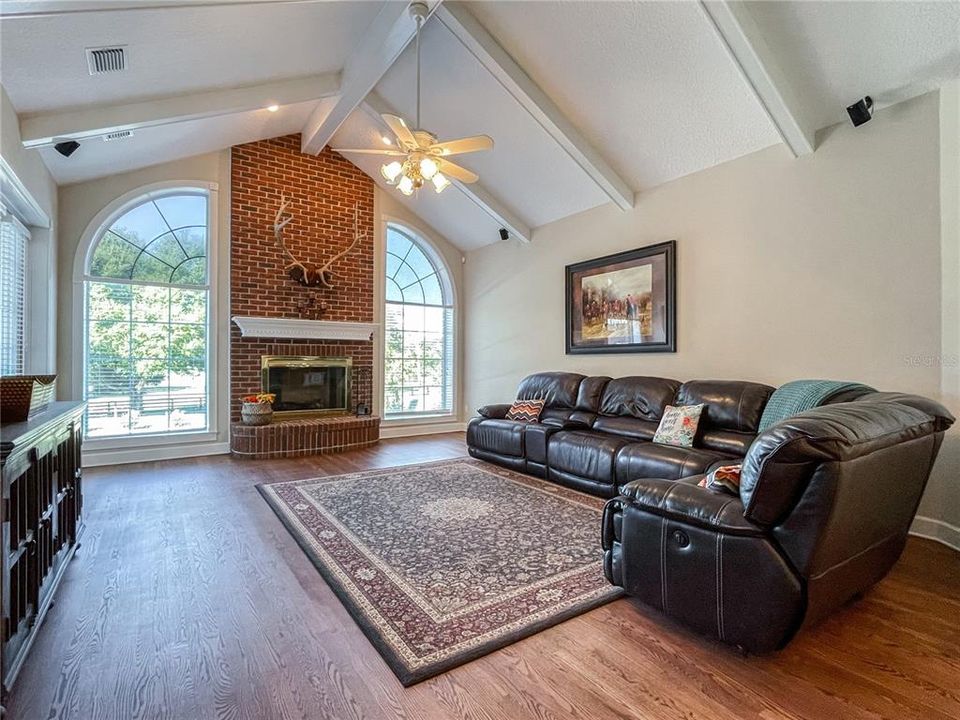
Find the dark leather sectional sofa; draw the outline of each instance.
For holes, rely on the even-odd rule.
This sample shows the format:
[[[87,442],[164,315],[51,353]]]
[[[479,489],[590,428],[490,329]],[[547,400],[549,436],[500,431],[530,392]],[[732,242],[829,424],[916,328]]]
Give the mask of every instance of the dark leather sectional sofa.
[[[879,581],[899,557],[944,434],[955,419],[939,403],[917,396],[860,389],[829,397],[825,405],[794,416],[757,434],[760,418],[774,388],[762,384],[736,381],[679,381],[651,377],[607,378],[565,373],[538,373],[522,380],[517,399],[543,398],[546,406],[538,424],[505,420],[510,404],[485,406],[468,426],[467,441],[470,455],[609,499],[603,518],[604,571],[610,582],[700,632],[756,653],[783,647],[801,626],[816,621]],[[666,405],[706,404],[694,448],[681,448],[651,443]],[[697,486],[703,475],[718,464],[743,463],[740,496]]]

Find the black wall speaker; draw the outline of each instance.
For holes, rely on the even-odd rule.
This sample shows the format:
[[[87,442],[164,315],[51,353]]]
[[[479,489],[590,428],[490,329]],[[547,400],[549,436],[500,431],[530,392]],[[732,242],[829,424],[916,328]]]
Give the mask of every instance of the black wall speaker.
[[[869,121],[872,117],[873,102],[871,96],[866,96],[847,108],[848,114],[854,127],[857,127]]]
[[[55,150],[63,156],[66,157],[70,157],[80,146],[79,142],[70,140],[58,143],[54,145]]]

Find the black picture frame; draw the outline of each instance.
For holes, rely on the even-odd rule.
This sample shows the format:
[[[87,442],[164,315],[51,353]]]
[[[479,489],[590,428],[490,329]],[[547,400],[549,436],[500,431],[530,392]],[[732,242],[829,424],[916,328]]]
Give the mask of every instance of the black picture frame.
[[[611,354],[660,352],[665,353],[676,352],[676,240],[661,243],[568,265],[565,269],[565,324],[566,354]],[[629,279],[628,271],[650,266],[650,273],[633,273],[637,278],[637,291],[624,295],[620,292],[612,299],[608,298],[605,289],[598,289],[599,285],[615,287],[623,283],[617,280],[616,275]],[[604,318],[591,321],[593,337],[587,337],[588,318],[598,316]],[[649,274],[649,290],[639,279]],[[590,288],[584,293],[584,279],[592,279]],[[592,309],[584,311],[585,301]]]

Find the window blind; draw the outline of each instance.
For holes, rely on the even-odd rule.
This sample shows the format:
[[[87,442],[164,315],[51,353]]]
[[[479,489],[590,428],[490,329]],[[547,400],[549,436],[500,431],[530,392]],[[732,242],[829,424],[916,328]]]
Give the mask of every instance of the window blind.
[[[27,251],[29,232],[17,219],[8,213],[0,205],[0,269],[0,375],[22,374],[24,370],[25,300],[25,286]]]

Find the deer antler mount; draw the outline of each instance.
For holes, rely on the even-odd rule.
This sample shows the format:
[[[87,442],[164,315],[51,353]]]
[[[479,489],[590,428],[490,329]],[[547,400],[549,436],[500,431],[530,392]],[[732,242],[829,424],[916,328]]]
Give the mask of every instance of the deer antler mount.
[[[277,242],[290,261],[284,268],[290,278],[301,285],[307,287],[319,287],[330,289],[334,288],[333,281],[334,274],[331,269],[332,265],[355,249],[357,245],[367,237],[367,232],[360,233],[359,226],[359,202],[354,207],[354,225],[353,240],[348,247],[336,254],[322,265],[300,261],[285,245],[283,237],[283,230],[294,218],[287,210],[290,201],[282,194],[280,206],[276,214],[273,226],[274,235]]]

